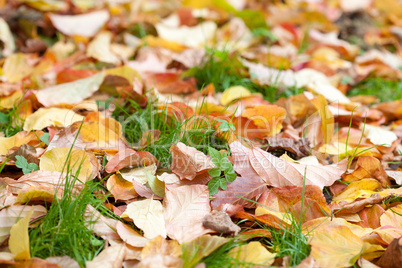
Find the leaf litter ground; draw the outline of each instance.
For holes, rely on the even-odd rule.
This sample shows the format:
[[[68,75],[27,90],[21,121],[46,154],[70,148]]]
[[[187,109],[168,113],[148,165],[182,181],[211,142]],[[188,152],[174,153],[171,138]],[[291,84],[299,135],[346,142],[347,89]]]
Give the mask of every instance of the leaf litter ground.
[[[399,240],[402,234],[402,99],[402,52],[400,43],[402,7],[397,0],[315,2],[275,1],[268,3],[251,0],[231,1],[153,0],[141,1],[63,1],[0,1],[0,182],[0,264],[12,267],[197,267],[203,263],[208,267],[292,266],[299,267],[398,267],[402,265]]]

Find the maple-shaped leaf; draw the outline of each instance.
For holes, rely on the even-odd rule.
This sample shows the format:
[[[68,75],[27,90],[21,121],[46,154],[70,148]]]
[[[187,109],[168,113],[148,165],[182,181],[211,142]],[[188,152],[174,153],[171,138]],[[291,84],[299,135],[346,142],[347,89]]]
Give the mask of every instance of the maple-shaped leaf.
[[[189,241],[207,233],[214,232],[203,227],[202,222],[203,217],[210,213],[211,209],[209,201],[209,190],[207,186],[203,185],[189,185],[187,186],[183,186],[166,191],[164,201],[163,199],[164,211],[164,216],[166,224],[166,230],[169,237],[176,240],[180,243]]]
[[[240,142],[236,141],[230,144],[235,171],[245,178],[262,178],[266,183],[275,187],[290,186],[303,186],[304,177],[306,185],[315,185],[321,188],[332,185],[346,170],[347,161],[342,161],[335,165],[308,165],[293,163],[286,161],[258,148],[248,148],[243,146]]]

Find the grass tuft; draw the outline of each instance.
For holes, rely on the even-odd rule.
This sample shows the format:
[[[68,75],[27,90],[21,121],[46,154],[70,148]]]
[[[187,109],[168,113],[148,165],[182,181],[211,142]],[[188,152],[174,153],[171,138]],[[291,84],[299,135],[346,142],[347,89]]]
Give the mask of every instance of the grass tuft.
[[[253,92],[262,94],[264,98],[270,102],[274,102],[282,97],[289,97],[287,96],[298,94],[304,91],[302,88],[295,87],[290,87],[284,90],[280,90],[276,85],[261,85],[253,81],[245,67],[239,60],[239,56],[235,53],[231,53],[226,50],[219,50],[210,48],[206,48],[207,52],[201,65],[194,67],[182,74],[185,76],[192,76],[196,78],[198,88],[200,88],[211,83],[214,85],[217,92],[222,92],[226,89],[232,86],[243,86]]]
[[[381,78],[376,77],[372,77],[362,81],[357,85],[352,88],[347,94],[348,96],[365,95],[371,95],[375,96],[379,98],[381,102],[387,102],[395,100],[402,99],[402,81],[394,81],[388,80]]]

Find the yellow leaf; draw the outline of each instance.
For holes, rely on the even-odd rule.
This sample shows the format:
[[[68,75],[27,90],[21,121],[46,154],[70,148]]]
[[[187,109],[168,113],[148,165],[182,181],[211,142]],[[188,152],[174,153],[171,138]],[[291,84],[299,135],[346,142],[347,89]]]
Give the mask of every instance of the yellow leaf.
[[[278,211],[272,210],[274,209],[269,209],[259,206],[258,206],[255,211],[255,215],[258,216],[267,215],[271,215],[279,219],[280,222],[284,221],[283,222],[290,225],[291,223],[292,215],[289,213],[282,213]]]
[[[135,78],[141,80],[141,77],[139,73],[135,70],[127,66],[123,66],[115,68],[105,70],[105,75],[110,75],[123,77],[124,78],[132,85]]]
[[[323,95],[319,95],[313,99],[312,102],[317,109],[320,117],[321,117],[321,129],[324,136],[324,141],[326,144],[330,142],[334,133],[334,117],[328,107],[328,103],[324,96]]]
[[[378,180],[372,179],[363,179],[361,180],[352,182],[341,192],[333,197],[333,201],[341,201],[352,202],[358,198],[367,198],[371,196],[371,194],[375,193],[376,190],[381,188],[381,184]]]
[[[223,237],[207,235],[203,235],[189,242],[184,242],[181,246],[183,252],[182,257],[185,261],[185,267],[193,267],[202,260],[201,259],[211,254],[213,251],[229,241],[229,239]]]
[[[41,130],[47,127],[51,126],[64,127],[68,126],[77,121],[82,121],[84,117],[75,113],[71,110],[67,109],[55,108],[41,108],[26,118],[24,125],[24,130]]]
[[[16,90],[15,92],[10,95],[9,96],[0,98],[0,105],[1,109],[11,109],[16,106],[16,103],[21,100],[22,100],[23,96],[22,90]]]
[[[156,236],[156,237],[149,241],[147,243],[144,247],[141,253],[141,258],[144,259],[149,256],[154,256],[159,254],[162,255],[167,255],[177,257],[181,256],[182,252],[182,250],[179,244],[176,240],[168,240],[164,238],[161,236]]]
[[[11,253],[15,254],[14,259],[15,261],[24,260],[30,260],[30,253],[29,238],[28,229],[30,218],[33,212],[33,209],[31,209],[27,216],[21,219],[15,224],[12,227],[10,231],[9,248]]]
[[[32,7],[41,11],[59,11],[66,10],[68,9],[68,5],[67,3],[63,1],[49,0],[21,0],[21,2],[23,2]]]
[[[22,131],[11,137],[0,137],[0,155],[4,155],[8,154],[8,150],[12,148],[13,147],[18,147],[24,144],[28,144],[34,146],[38,145],[40,142],[39,138],[43,135],[42,131],[29,132],[25,131]]]
[[[160,47],[165,48],[174,52],[178,52],[179,53],[186,49],[186,47],[178,43],[164,39],[162,38],[149,35],[142,39],[143,43],[151,47]]]
[[[225,106],[229,104],[234,100],[246,97],[251,96],[251,92],[246,88],[242,86],[233,86],[229,88],[228,88],[224,91],[220,100],[221,104]]]
[[[246,264],[262,265],[267,266],[271,265],[274,261],[276,254],[268,251],[259,241],[253,241],[248,244],[236,247],[231,250],[228,255]]]
[[[27,62],[30,57],[28,54],[20,53],[15,53],[6,58],[3,68],[4,75],[7,77],[7,81],[11,83],[14,83],[19,82],[23,79],[31,74],[33,70],[33,67],[28,64]]]
[[[78,175],[78,179],[84,182],[95,177],[97,173],[99,168],[99,164],[94,154],[78,149],[72,149],[69,160],[69,165],[65,165],[68,158],[68,155],[70,148],[56,148],[45,152],[41,157],[39,166],[40,170],[57,171],[62,172],[68,172],[73,175]]]
[[[23,204],[27,203],[31,201],[44,201],[48,203],[52,203],[54,196],[55,198],[55,189],[56,188],[48,186],[38,185],[37,186],[33,186],[23,189],[18,192],[18,195],[15,201],[15,204]],[[58,196],[60,196],[59,193]],[[57,192],[60,193],[62,192]]]
[[[348,227],[340,225],[330,225],[323,228],[318,227],[315,231],[310,243],[311,247],[311,255],[316,261],[319,267],[324,267],[328,268],[337,267],[347,267],[352,266],[361,255],[364,244],[361,238],[355,235]]]

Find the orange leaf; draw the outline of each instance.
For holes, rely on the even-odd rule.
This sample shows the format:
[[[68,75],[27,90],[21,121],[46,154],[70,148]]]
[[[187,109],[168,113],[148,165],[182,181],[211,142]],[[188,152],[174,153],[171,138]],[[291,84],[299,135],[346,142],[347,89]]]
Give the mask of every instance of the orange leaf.
[[[263,129],[266,136],[274,136],[280,132],[282,128],[282,122],[286,115],[286,110],[278,106],[274,105],[259,105],[252,108],[246,109],[242,114],[242,116],[247,118],[253,121],[259,129]]]

